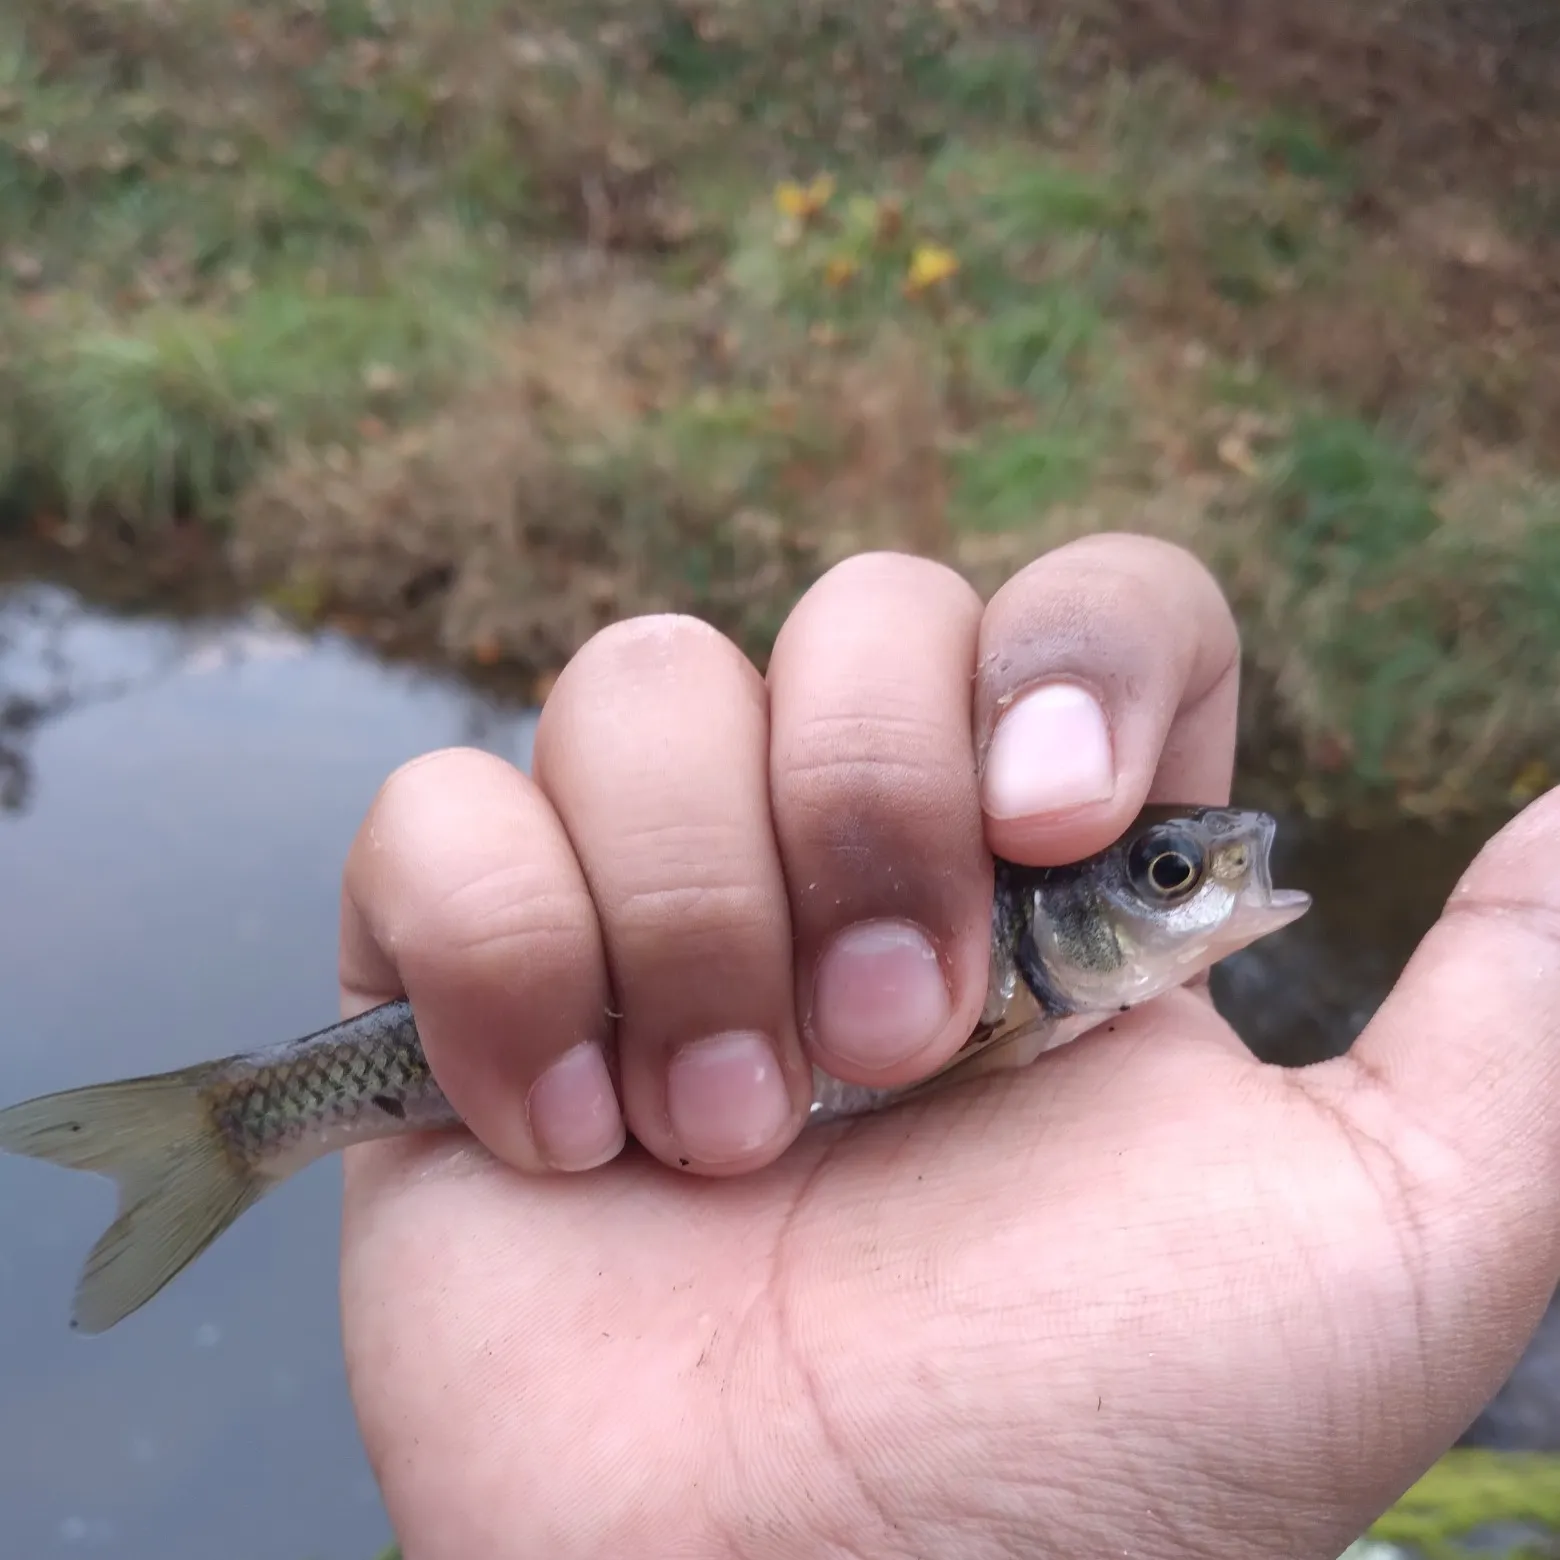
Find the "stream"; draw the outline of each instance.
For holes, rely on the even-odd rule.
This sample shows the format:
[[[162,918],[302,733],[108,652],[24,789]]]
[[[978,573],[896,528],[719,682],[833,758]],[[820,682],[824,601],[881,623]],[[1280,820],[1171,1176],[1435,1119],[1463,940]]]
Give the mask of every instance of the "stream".
[[[339,638],[298,634],[263,612],[189,622],[111,616],[50,585],[0,586],[0,1102],[133,1071],[157,1071],[306,1032],[334,1017],[338,879],[346,848],[377,786],[395,765],[432,747],[467,742],[527,765],[534,720],[449,678],[387,666]],[[9,1158],[0,1162],[0,1498],[6,1554],[33,1560],[81,1553],[147,1560],[370,1560],[391,1537],[352,1419],[342,1371],[335,1290],[340,1163],[316,1165],[271,1195],[146,1309],[100,1339],[74,1336],[65,1321],[80,1261],[113,1209],[108,1183]],[[1298,822],[1282,826],[1274,879],[1316,895],[1314,911],[1289,932],[1230,961],[1214,977],[1220,1004],[1258,1054],[1293,1063],[1343,1051],[1373,1010],[1492,824],[1446,833],[1416,825],[1362,832]],[[1548,1327],[1474,1438],[1560,1447],[1560,1328]]]

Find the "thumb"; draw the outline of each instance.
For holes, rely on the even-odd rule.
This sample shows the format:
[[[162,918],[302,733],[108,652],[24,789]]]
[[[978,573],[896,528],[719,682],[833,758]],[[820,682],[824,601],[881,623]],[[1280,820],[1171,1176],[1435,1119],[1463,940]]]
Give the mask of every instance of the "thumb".
[[[1465,1426],[1503,1382],[1535,1329],[1560,1278],[1560,792],[1558,787],[1532,804],[1487,844],[1462,878],[1387,1001],[1347,1055],[1297,1076],[1337,1115],[1376,1181],[1415,1296],[1415,1324],[1426,1377],[1423,1424]]]

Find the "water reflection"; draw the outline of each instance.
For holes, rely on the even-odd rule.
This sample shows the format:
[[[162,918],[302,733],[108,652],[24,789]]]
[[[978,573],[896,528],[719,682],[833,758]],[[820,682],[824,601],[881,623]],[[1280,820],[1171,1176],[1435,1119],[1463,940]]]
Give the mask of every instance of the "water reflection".
[[[76,642],[100,626],[67,591],[40,587],[7,592],[0,618],[0,811],[20,811],[28,804],[32,790],[31,745],[44,726],[75,709],[122,695],[134,686],[138,676],[118,670],[105,679],[89,679],[80,661],[95,658]],[[140,671],[142,677],[155,676],[168,662],[166,645],[163,654]],[[150,653],[153,640],[173,638],[167,631],[137,648]]]
[[[8,1100],[136,1069],[170,1067],[309,1030],[333,1011],[338,879],[343,853],[376,787],[396,763],[439,744],[468,741],[528,764],[532,724],[452,682],[383,667],[336,640],[308,641],[259,613],[235,622],[116,621],[86,612],[66,593],[33,588],[0,595],[0,699],[35,712],[8,733],[26,810],[0,815],[0,989],[6,1001],[0,1096]],[[0,1550],[29,1558],[92,1552],[133,1560],[366,1560],[390,1536],[352,1424],[342,1375],[335,1303],[338,1164],[316,1165],[259,1205],[153,1304],[99,1340],[72,1336],[64,1323],[80,1260],[112,1208],[107,1184],[7,1159],[0,1205]],[[1282,829],[1275,877],[1318,896],[1313,913],[1283,937],[1232,960],[1215,976],[1218,1000],[1261,1055],[1296,1063],[1343,1050],[1379,1001],[1490,826],[1444,835],[1420,827],[1366,834],[1296,825]]]
[[[529,762],[530,724],[447,682],[384,669],[337,642],[307,643],[260,616],[233,625],[106,621],[53,592],[27,591],[0,601],[0,678],[7,690],[50,706],[19,746],[32,785],[25,812],[0,815],[0,990],[4,995],[3,1095],[7,1100],[140,1068],[169,1067],[311,1029],[334,1011],[334,947],[341,857],[374,790],[392,766],[434,745],[475,741],[520,763]],[[155,1304],[98,1340],[72,1336],[64,1325],[80,1260],[113,1208],[108,1184],[8,1159],[0,1208],[0,1553],[31,1557],[93,1552],[135,1560],[364,1560],[390,1536],[346,1404],[335,1309],[338,1166],[316,1166],[254,1210]]]

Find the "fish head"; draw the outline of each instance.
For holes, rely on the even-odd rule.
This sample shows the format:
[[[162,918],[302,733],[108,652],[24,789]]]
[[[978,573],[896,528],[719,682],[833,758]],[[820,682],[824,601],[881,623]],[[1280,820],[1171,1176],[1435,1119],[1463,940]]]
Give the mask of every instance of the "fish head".
[[[1296,921],[1311,905],[1308,893],[1273,887],[1270,858],[1277,823],[1266,813],[1238,808],[1158,805],[1145,809],[1117,842],[1081,863],[1046,869],[1015,868],[1005,891],[1018,901],[1009,907],[1014,965],[1043,1007],[1058,1015],[1098,1013],[1129,1008],[1180,986],[1225,957]]]

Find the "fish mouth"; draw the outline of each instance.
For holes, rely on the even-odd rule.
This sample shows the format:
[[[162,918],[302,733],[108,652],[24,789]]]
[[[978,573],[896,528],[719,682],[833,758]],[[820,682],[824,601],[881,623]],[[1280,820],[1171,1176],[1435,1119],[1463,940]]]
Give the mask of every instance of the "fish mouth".
[[[1299,920],[1312,906],[1312,896],[1305,891],[1281,889],[1271,891],[1265,904],[1260,907],[1260,912],[1272,932]]]
[[[1274,930],[1298,920],[1312,905],[1312,895],[1302,890],[1275,888],[1272,882],[1271,853],[1276,837],[1278,822],[1268,814],[1255,814],[1253,820],[1256,829],[1248,894],[1250,904]]]
[[[1257,837],[1253,843],[1251,870],[1251,885],[1257,898],[1265,905],[1273,900],[1275,892],[1272,881],[1271,868],[1271,853],[1276,837],[1277,827],[1276,820],[1265,814],[1253,814],[1251,820]]]

